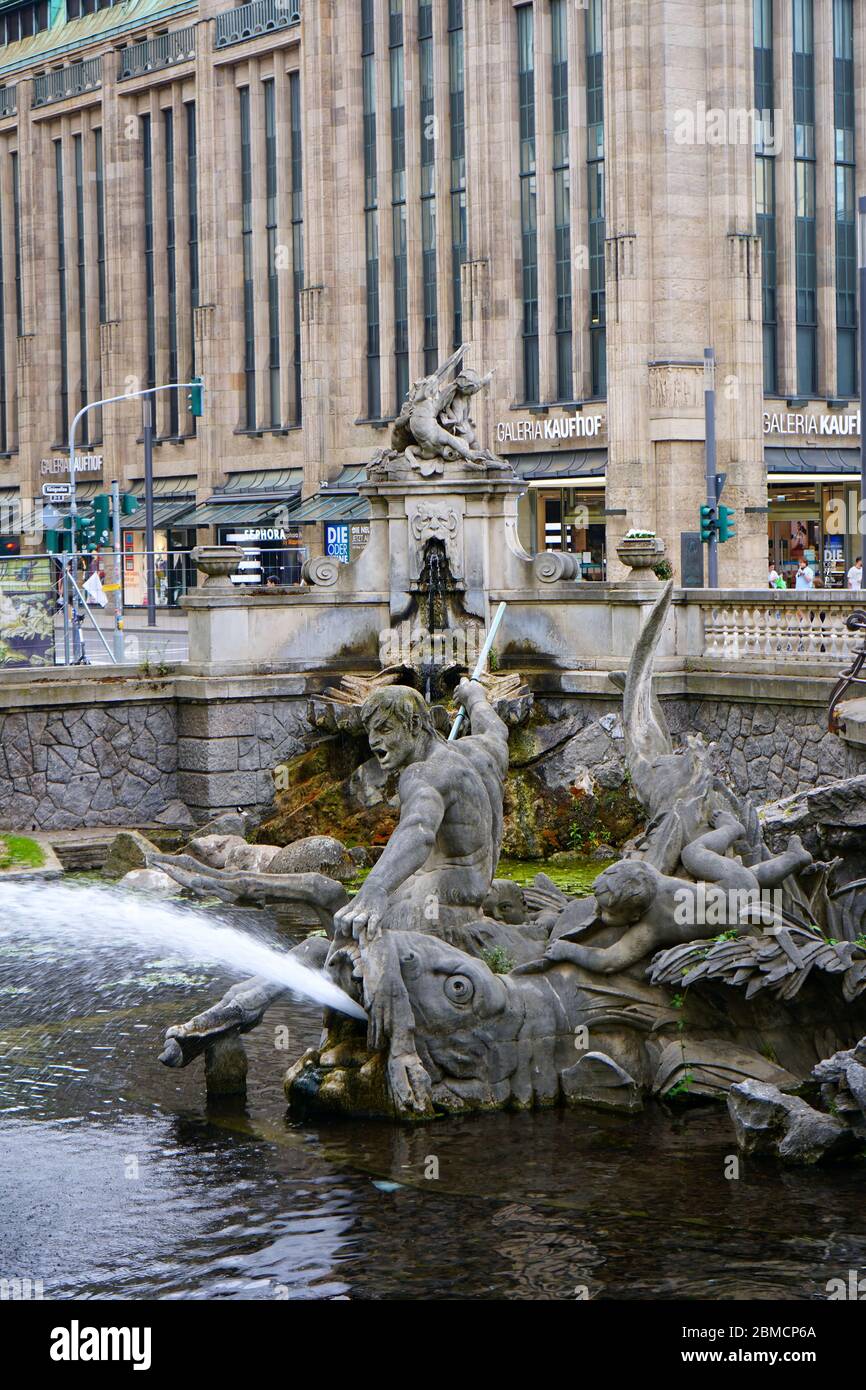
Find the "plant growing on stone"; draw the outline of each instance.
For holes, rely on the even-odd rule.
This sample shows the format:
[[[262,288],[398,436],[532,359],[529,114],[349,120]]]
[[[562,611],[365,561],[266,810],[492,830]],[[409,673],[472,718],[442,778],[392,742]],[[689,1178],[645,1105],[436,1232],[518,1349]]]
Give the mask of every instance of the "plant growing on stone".
[[[514,959],[501,947],[494,947],[482,952],[482,959],[491,971],[495,974],[507,974],[514,968]]]

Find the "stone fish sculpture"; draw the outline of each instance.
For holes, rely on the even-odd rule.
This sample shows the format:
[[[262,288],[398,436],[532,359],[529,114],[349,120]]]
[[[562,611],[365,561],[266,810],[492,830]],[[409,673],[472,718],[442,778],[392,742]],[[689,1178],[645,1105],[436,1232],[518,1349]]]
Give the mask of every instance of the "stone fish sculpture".
[[[671,602],[670,583],[653,608],[624,679],[623,722],[629,771],[649,817],[645,833],[624,859],[598,875],[590,898],[572,900],[541,890],[524,894],[524,921],[487,916],[499,849],[508,731],[478,685],[464,680],[456,690],[472,732],[450,744],[437,731],[422,696],[396,684],[374,690],[360,709],[370,746],[383,769],[399,774],[400,822],[380,859],[355,899],[321,906],[327,937],[308,939],[295,950],[365,1006],[368,1028],[325,1011],[322,1041],[292,1066],[284,1083],[290,1103],[316,1112],[413,1120],[466,1111],[584,1103],[636,1111],[650,1095],[692,1094],[724,1097],[734,1083],[755,1082],[790,1091],[827,1054],[856,1042],[866,1031],[866,951],[855,940],[832,944],[816,926],[827,903],[827,865],[817,865],[795,835],[778,854],[769,853],[754,809],[731,791],[713,770],[711,751],[694,738],[676,751],[652,688],[653,655]],[[168,1031],[163,1062],[182,1066],[204,1051],[212,1090],[245,1074],[240,1035],[255,1026],[281,991],[262,980],[236,986],[210,1010]],[[736,905],[726,921],[702,911],[709,891]]]

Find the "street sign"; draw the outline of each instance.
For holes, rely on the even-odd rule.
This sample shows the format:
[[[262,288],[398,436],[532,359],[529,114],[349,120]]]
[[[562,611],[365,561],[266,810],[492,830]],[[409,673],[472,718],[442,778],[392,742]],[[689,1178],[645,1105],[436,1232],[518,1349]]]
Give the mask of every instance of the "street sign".
[[[69,483],[42,483],[42,494],[45,499],[51,501],[59,501],[64,500],[70,497],[73,489]]]

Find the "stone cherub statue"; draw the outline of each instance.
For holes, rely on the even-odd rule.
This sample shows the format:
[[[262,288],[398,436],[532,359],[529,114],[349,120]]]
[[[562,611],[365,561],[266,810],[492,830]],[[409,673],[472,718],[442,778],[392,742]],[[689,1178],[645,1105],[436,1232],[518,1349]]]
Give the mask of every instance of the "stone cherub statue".
[[[479,446],[471,414],[471,399],[490,382],[492,372],[482,378],[477,372],[464,367],[455,379],[450,376],[465,350],[461,347],[433,373],[413,383],[392,428],[391,449],[383,450],[370,467],[371,474],[386,471],[400,459],[424,477],[443,472],[445,463],[456,461],[475,469],[510,470],[510,465]]]
[[[599,925],[590,944],[570,942],[567,931],[549,941],[544,957],[555,962],[568,961],[592,971],[607,974],[628,969],[666,947],[716,936],[726,927],[741,927],[738,916],[740,906],[761,908],[761,892],[779,887],[790,875],[811,865],[812,857],[795,835],[785,852],[750,868],[728,855],[734,844],[746,834],[743,825],[725,810],[712,813],[713,827],[682,848],[681,862],[690,879],[662,874],[645,859],[625,859],[606,869],[592,885]],[[706,884],[729,891],[730,921],[709,920],[702,912]]]

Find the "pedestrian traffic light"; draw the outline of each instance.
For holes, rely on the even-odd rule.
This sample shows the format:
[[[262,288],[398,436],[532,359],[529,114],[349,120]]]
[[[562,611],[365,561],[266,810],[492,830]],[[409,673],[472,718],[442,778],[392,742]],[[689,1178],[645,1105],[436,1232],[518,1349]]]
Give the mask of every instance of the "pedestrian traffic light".
[[[702,542],[707,543],[715,539],[717,532],[717,508],[709,504],[705,504],[700,507],[700,533]]]
[[[103,546],[109,543],[111,531],[111,498],[106,494],[97,494],[93,500],[93,521],[95,546]]]
[[[193,382],[188,392],[188,407],[193,417],[201,417],[203,413],[203,397],[204,385],[201,377],[194,377]]]
[[[720,543],[736,537],[736,517],[734,509],[721,504],[718,509],[718,538]]]
[[[122,494],[121,499],[121,514],[125,516],[130,515],[137,511],[139,503],[137,497],[133,494]]]

